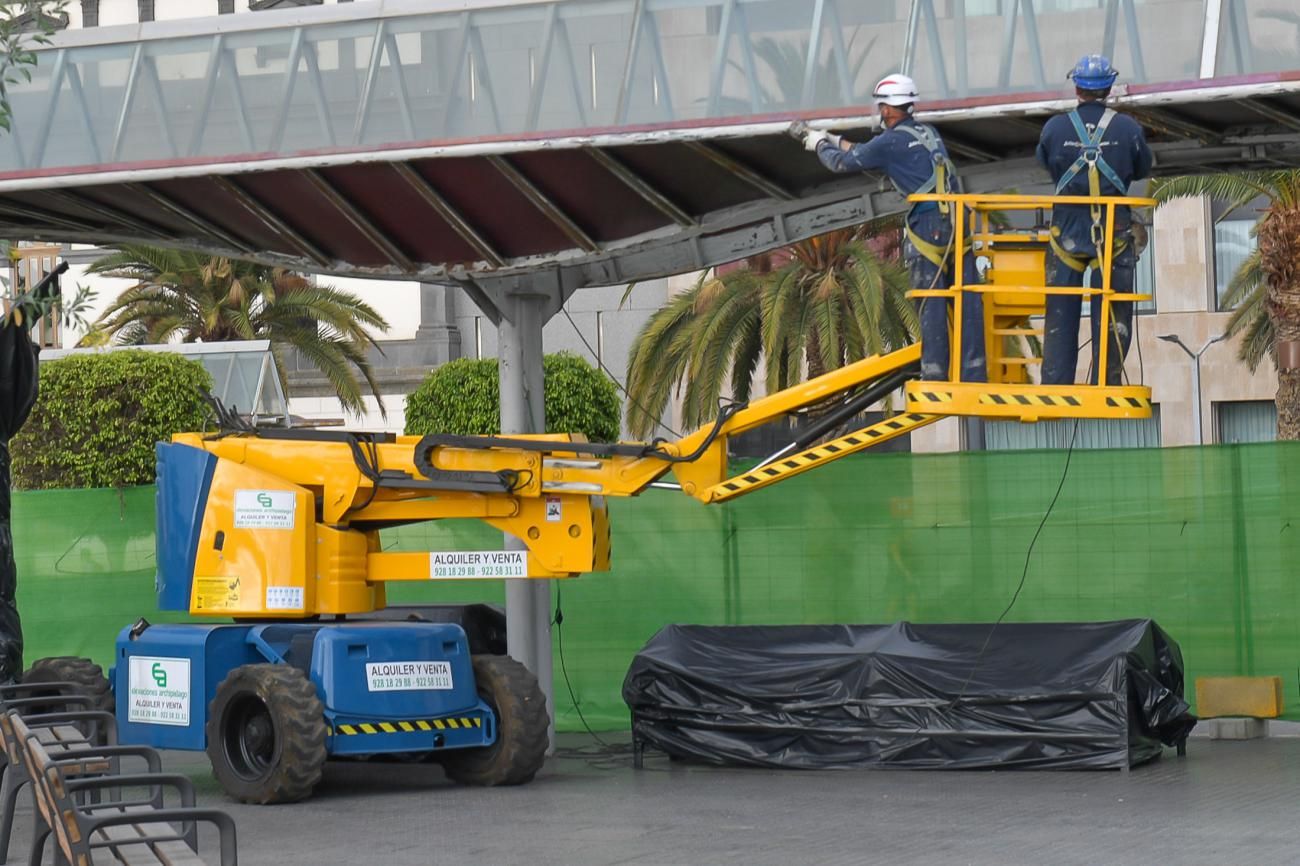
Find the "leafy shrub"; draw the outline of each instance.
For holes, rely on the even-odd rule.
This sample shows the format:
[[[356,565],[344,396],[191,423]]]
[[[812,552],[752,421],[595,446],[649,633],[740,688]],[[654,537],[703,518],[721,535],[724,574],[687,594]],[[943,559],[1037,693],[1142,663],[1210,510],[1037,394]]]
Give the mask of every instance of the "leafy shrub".
[[[171,353],[126,350],[94,354],[81,354],[43,363],[39,371],[39,398],[26,424],[11,443],[14,485],[21,489],[116,487],[153,483],[155,476],[154,443],[169,439],[172,433],[205,429],[209,412],[197,389],[210,389],[213,381],[201,364]]]
[[[405,432],[410,436],[437,433],[460,435],[495,435],[500,433],[499,375],[497,359],[458,359],[435,369],[407,399]],[[580,357],[567,351],[544,356],[546,432],[584,433],[591,441],[616,441],[620,430],[620,405],[615,387],[610,380]]]

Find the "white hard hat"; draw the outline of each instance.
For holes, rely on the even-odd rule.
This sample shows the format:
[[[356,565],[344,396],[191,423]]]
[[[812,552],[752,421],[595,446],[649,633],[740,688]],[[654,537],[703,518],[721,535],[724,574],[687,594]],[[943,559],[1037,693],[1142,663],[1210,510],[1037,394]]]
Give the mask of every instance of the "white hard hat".
[[[884,77],[876,86],[873,93],[873,98],[877,106],[881,104],[899,107],[913,104],[918,98],[917,88],[912,78],[901,74],[895,74]]]

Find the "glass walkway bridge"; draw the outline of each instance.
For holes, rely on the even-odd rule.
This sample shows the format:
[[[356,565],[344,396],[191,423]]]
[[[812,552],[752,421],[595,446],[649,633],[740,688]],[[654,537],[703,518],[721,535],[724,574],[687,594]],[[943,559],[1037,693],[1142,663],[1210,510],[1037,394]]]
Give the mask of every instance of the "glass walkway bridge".
[[[1070,104],[1064,72],[1082,52],[1106,51],[1124,73],[1116,102],[1144,122],[1164,173],[1295,164],[1300,158],[1300,16],[1261,0],[585,0],[458,3],[374,0],[345,4],[68,31],[42,52],[33,81],[13,89],[14,133],[0,136],[0,233],[93,243],[134,240],[202,248],[325,273],[458,281],[487,299],[499,288],[544,275],[560,291],[690,271],[900,209],[904,203],[881,182],[831,176],[782,132],[793,118],[860,133],[877,122],[868,95],[879,76],[902,67],[921,82],[925,119],[940,126],[972,191],[1045,188],[1031,155],[1045,117]]]

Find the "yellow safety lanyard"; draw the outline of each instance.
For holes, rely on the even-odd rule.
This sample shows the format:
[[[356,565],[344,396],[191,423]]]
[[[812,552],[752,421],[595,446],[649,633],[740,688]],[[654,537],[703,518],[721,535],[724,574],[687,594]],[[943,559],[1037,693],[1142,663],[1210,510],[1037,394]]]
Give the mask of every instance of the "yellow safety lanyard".
[[[1050,242],[1054,251],[1072,269],[1081,272],[1090,266],[1097,267],[1104,247],[1105,231],[1100,200],[1101,192],[1101,177],[1105,177],[1121,196],[1126,192],[1126,186],[1105,159],[1102,152],[1104,137],[1110,123],[1117,114],[1113,109],[1105,108],[1093,131],[1089,132],[1078,110],[1073,110],[1068,117],[1078,137],[1081,148],[1080,155],[1063,174],[1055,186],[1058,196],[1080,171],[1087,170],[1089,195],[1093,200],[1090,205],[1091,224],[1091,240],[1097,255],[1090,260],[1065,251],[1057,242],[1058,230],[1053,226]],[[1124,242],[1116,238],[1114,253],[1118,253],[1124,246]]]
[[[917,123],[898,124],[894,129],[909,135],[922,145],[930,156],[932,167],[931,177],[922,186],[910,192],[914,194],[924,194],[932,192],[949,193],[953,191],[953,184],[956,177],[955,168],[941,146],[939,137],[932,127]],[[919,254],[941,269],[949,252],[949,245],[941,246],[919,237],[905,221],[905,236]],[[951,220],[950,205],[945,200],[937,203],[939,213]],[[970,240],[963,240],[963,250],[969,250],[971,246]],[[910,194],[896,185],[902,195]]]
[[[942,268],[945,264],[944,259],[948,256],[951,245],[940,245],[932,243],[922,238],[913,231],[910,226],[905,225],[905,236],[919,254],[937,266]],[[971,239],[965,238],[962,247],[963,252],[969,252],[972,247]]]
[[[1060,232],[1058,227],[1053,226],[1050,233],[1049,242],[1053,251],[1061,262],[1074,271],[1082,273],[1090,267],[1097,268],[1101,266],[1101,255],[1104,248],[1104,240],[1098,244],[1096,255],[1090,257],[1086,254],[1082,256],[1065,250],[1058,241]],[[1116,236],[1111,256],[1117,256],[1127,245],[1127,240]]]

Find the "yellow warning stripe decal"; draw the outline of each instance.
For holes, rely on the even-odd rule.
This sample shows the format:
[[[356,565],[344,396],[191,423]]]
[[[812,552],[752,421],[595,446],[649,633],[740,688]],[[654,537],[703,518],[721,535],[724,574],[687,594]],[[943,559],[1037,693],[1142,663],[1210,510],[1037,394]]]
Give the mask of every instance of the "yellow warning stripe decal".
[[[885,419],[862,429],[798,453],[782,458],[742,476],[729,479],[709,489],[709,501],[716,502],[723,501],[767,485],[785,477],[801,473],[828,461],[851,454],[908,432],[914,428],[935,421],[942,416],[914,413],[909,413]]]
[[[987,393],[979,395],[979,402],[988,405],[1055,406],[1081,407],[1083,403],[1078,397],[1071,395],[1033,394],[1008,394]]]
[[[1117,407],[1148,408],[1152,405],[1150,399],[1127,397],[1122,397],[1118,398],[1112,397],[1107,397],[1107,406]]]
[[[453,718],[348,724],[335,725],[334,730],[335,735],[355,735],[423,731],[453,729],[482,728],[482,719],[475,717],[457,717]]]

